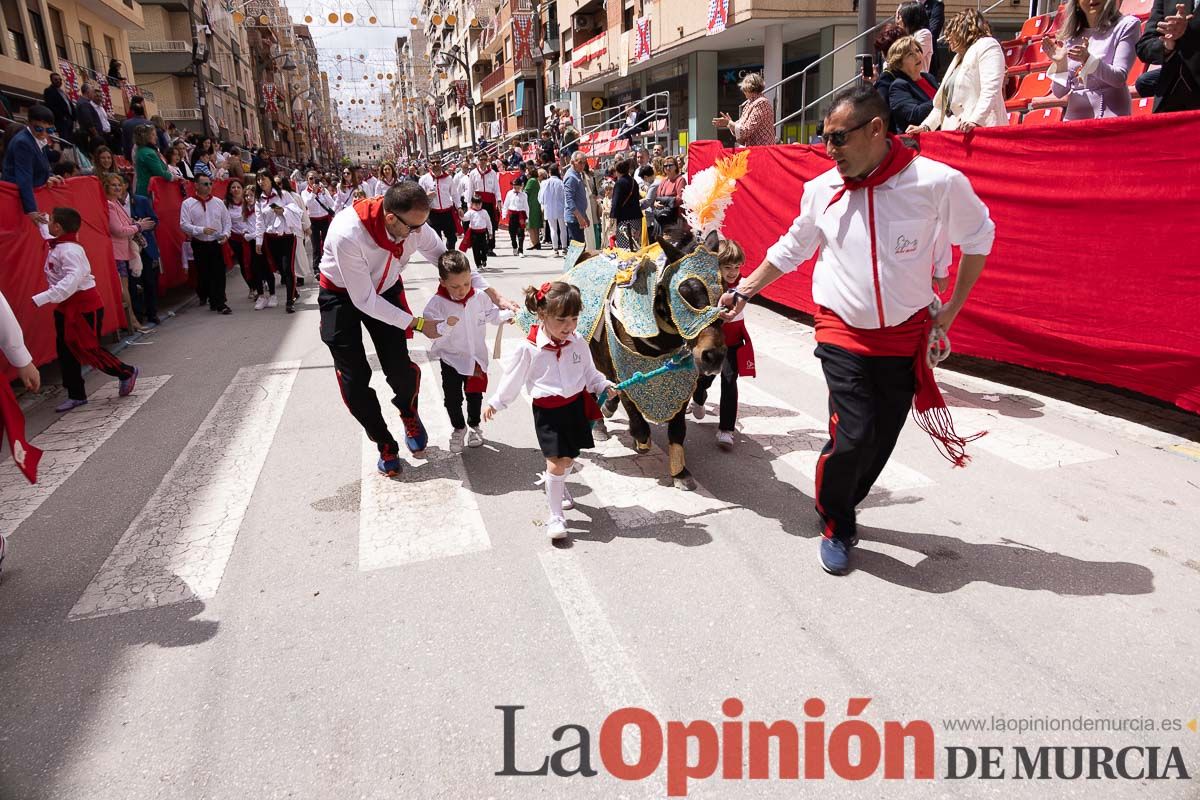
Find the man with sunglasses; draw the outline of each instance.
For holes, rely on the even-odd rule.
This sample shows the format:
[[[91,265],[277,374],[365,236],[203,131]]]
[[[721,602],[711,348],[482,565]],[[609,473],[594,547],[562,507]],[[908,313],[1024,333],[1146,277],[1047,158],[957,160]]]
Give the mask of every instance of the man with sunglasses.
[[[228,240],[231,233],[231,217],[225,202],[212,196],[213,179],[202,174],[197,176],[194,184],[196,195],[183,200],[180,211],[180,228],[191,240],[192,250],[197,269],[197,291],[201,298],[207,298],[210,310],[225,315],[232,314],[232,309],[227,305],[225,260],[222,247]]]
[[[402,272],[416,253],[434,265],[446,248],[441,236],[428,225],[430,202],[422,186],[407,180],[393,186],[381,197],[365,199],[338,213],[330,225],[320,266],[319,299],[321,340],[330,348],[342,399],[379,450],[378,470],[387,477],[396,477],[402,470],[398,444],[385,422],[376,393],[370,386],[371,371],[363,344],[363,327],[373,340],[380,365],[394,394],[392,402],[401,413],[408,450],[419,457],[423,455],[429,438],[418,414],[420,368],[410,360],[406,339],[418,332],[433,340],[438,337],[437,329],[412,313],[404,293]],[[516,304],[504,298],[477,273],[472,272],[472,288],[486,292],[499,307],[518,311]]]
[[[28,124],[13,137],[5,152],[0,180],[16,184],[24,212],[34,224],[45,224],[49,217],[38,210],[33,190],[44,185],[57,185],[63,181],[62,177],[52,175],[46,149],[50,142],[55,122],[53,112],[45,106],[39,104],[31,107],[28,113]]]
[[[835,97],[824,122],[824,142],[835,167],[805,184],[798,215],[758,268],[720,299],[728,317],[742,312],[748,298],[819,252],[812,280],[817,348],[829,391],[830,439],[820,454],[816,469],[815,508],[825,524],[818,554],[822,568],[832,574],[845,574],[857,536],[855,508],[866,496],[886,464],[911,408],[920,425],[956,465],[965,464],[965,439],[956,435],[926,358],[932,326],[948,331],[981,273],[994,239],[994,223],[965,176],[955,169],[920,156],[889,131],[889,107],[876,90],[868,87],[848,90]],[[943,288],[952,244],[963,250],[952,298],[932,316],[935,279]]]
[[[457,231],[456,218],[458,205],[457,201],[458,187],[455,177],[445,172],[440,156],[432,156],[430,162],[430,171],[416,181],[426,193],[431,205],[429,221],[429,225],[445,239],[447,249],[453,249],[457,242]]]

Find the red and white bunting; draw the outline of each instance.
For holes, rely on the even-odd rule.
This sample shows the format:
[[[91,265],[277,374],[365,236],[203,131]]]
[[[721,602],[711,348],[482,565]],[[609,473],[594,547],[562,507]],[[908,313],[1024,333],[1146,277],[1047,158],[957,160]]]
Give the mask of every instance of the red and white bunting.
[[[64,59],[60,59],[58,63],[59,74],[62,76],[65,89],[70,100],[75,103],[79,98],[79,94],[78,77],[74,65]]]
[[[573,59],[571,63],[573,67],[581,67],[607,53],[607,31],[575,47],[573,51]]]
[[[639,63],[648,60],[651,56],[651,19],[648,17],[640,17],[635,22],[636,38],[634,60]]]

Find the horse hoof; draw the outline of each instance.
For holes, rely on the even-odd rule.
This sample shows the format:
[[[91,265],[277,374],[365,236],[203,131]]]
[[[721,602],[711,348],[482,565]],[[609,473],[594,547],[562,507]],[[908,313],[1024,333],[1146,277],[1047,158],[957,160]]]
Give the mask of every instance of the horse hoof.
[[[593,441],[600,442],[608,441],[610,438],[610,434],[605,427],[598,425],[592,430]]]
[[[650,440],[643,442],[635,440],[635,451],[640,454],[645,454],[651,452],[652,445]]]
[[[684,491],[694,491],[698,488],[695,480],[692,476],[688,475],[686,476],[674,476],[672,480],[675,488]]]
[[[610,407],[607,403],[601,407],[602,416],[606,419],[612,418],[615,413],[616,407],[614,406]]]

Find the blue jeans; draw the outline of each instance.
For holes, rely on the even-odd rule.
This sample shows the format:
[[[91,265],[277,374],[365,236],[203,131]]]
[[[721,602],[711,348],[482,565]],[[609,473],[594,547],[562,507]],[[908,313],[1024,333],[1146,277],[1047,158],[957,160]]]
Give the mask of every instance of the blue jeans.
[[[569,219],[567,222],[567,228],[569,241],[576,241],[584,243],[585,241],[583,230],[581,226],[576,219]]]

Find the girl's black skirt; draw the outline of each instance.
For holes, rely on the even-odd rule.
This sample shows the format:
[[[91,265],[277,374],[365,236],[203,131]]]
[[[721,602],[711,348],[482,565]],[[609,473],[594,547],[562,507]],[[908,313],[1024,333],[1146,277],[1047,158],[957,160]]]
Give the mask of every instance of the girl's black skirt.
[[[586,415],[584,399],[582,395],[573,402],[558,408],[545,408],[533,405],[533,414],[536,432],[542,452],[547,458],[577,458],[582,449],[595,447],[591,425]]]

